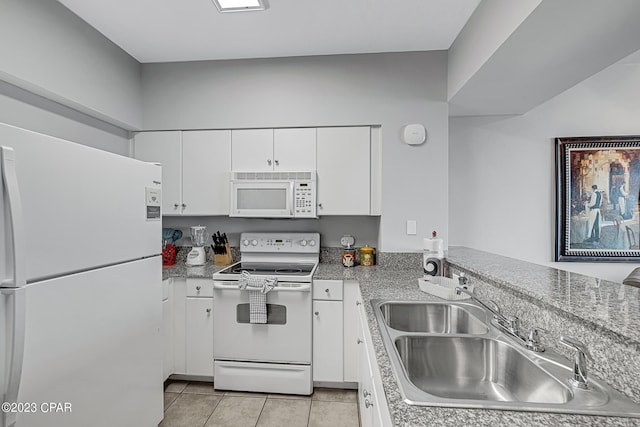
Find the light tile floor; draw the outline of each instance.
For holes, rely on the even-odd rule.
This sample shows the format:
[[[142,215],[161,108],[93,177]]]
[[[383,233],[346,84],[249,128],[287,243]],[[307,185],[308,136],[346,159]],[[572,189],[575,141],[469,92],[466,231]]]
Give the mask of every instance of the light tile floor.
[[[164,400],[164,419],[159,427],[245,427],[299,427],[359,427],[359,419],[356,390],[316,388],[311,396],[284,395],[276,394],[225,392],[215,390],[212,383],[200,382],[170,381],[165,385]]]

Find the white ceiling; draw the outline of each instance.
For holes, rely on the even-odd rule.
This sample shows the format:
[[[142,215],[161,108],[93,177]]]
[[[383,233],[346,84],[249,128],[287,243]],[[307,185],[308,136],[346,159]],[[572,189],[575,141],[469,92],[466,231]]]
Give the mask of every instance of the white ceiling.
[[[57,0],[142,63],[228,59],[412,51],[441,50],[448,49],[481,0],[270,0],[268,11],[220,14],[210,0]]]

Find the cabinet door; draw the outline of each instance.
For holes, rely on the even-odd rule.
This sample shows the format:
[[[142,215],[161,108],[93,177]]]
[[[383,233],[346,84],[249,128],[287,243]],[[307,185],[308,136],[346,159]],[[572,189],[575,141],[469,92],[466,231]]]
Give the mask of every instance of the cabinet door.
[[[182,213],[188,215],[229,215],[229,179],[231,168],[231,130],[216,130],[214,131],[185,131],[182,135],[182,185],[184,209]]]
[[[356,382],[358,379],[358,365],[359,351],[358,338],[362,338],[358,331],[358,310],[362,303],[359,291],[358,281],[344,281],[344,287],[343,316],[344,326],[343,330],[344,337],[343,341],[344,349],[343,376],[345,382]]]
[[[371,405],[372,401],[371,393],[373,389],[373,384],[371,366],[369,362],[369,355],[365,340],[365,334],[364,329],[367,325],[364,310],[360,305],[357,311],[358,315],[358,319],[357,331],[358,339],[357,343],[358,347],[358,403],[360,411],[361,423],[361,427],[371,427],[373,424],[373,410]]]
[[[231,165],[233,171],[273,171],[273,129],[245,129],[243,130],[232,130],[232,142]]]
[[[343,362],[342,311],[343,309],[341,301],[313,301],[313,308],[314,313],[313,322],[313,381],[324,381],[343,382]]]
[[[166,380],[173,372],[173,332],[172,323],[173,321],[172,316],[171,303],[169,299],[167,299],[162,302],[163,328],[163,338],[164,342],[163,351],[163,380]]]
[[[168,131],[166,132],[143,132],[136,135],[134,141],[134,158],[141,160],[151,162],[161,163],[162,167],[162,215],[176,215],[181,213],[182,197],[182,173],[181,132],[177,131]]]
[[[173,316],[173,373],[182,375],[186,374],[186,285],[186,278],[173,278],[172,306]]]
[[[317,128],[317,185],[318,215],[370,215],[370,127],[337,127],[335,128]]]
[[[188,375],[192,375],[213,376],[213,298],[187,298],[186,307],[186,370]]]
[[[316,128],[292,128],[288,129],[274,129],[274,146],[273,150],[274,162],[274,170],[279,171],[312,171],[316,170]]]

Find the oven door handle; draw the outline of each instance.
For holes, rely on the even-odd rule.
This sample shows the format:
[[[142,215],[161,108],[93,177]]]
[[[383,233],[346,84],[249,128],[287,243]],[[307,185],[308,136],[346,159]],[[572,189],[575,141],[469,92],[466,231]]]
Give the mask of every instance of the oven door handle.
[[[311,283],[292,283],[294,284],[279,285],[274,287],[270,292],[311,292]],[[237,281],[214,281],[213,285],[214,289],[223,290],[244,291],[247,289],[240,289]]]

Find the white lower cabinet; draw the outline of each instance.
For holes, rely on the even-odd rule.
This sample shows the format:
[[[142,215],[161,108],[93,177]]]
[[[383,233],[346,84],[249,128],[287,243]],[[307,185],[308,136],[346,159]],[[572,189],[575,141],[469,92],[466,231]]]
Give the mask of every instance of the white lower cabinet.
[[[194,279],[188,278],[186,284],[185,342],[185,366],[187,375],[207,376],[213,377],[213,281],[209,279]]]
[[[358,333],[358,307],[362,304],[358,282],[353,280],[345,280],[343,290],[343,321],[344,325],[343,330],[343,377],[344,381],[354,383],[358,381],[358,361],[360,357],[360,347],[357,343]]]
[[[213,376],[213,299],[210,297],[187,297],[186,304],[186,375]]]
[[[163,291],[162,310],[163,324],[162,322],[163,348],[163,380],[166,380],[173,372],[174,367],[173,362],[173,300],[172,296],[173,286],[172,279],[164,279],[162,285]]]
[[[363,304],[358,304],[358,336],[355,341],[360,348],[359,352],[358,383],[358,401],[362,427],[377,427],[382,426],[386,427],[392,425],[391,419],[388,407],[386,403],[386,396],[382,384],[381,376],[377,365],[375,353],[372,340],[370,333],[365,310]],[[362,301],[362,299],[359,295],[357,300]]]
[[[343,304],[342,300],[343,290],[343,284],[341,280],[314,280],[313,285],[313,354],[312,359],[313,381],[320,382],[343,382]]]
[[[188,279],[175,279],[173,285],[173,367],[172,374],[208,377],[213,377],[213,281],[209,279],[190,278]]]
[[[386,427],[392,425],[371,336],[366,313],[358,282],[353,280],[313,280],[313,382],[358,383],[358,401],[362,427]]]
[[[343,337],[342,333],[343,323],[343,305],[342,301],[313,301],[313,381],[343,382]]]

